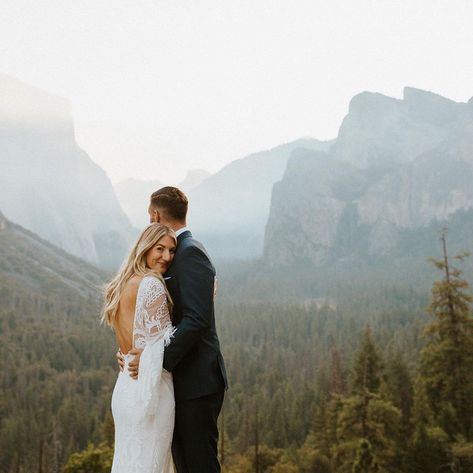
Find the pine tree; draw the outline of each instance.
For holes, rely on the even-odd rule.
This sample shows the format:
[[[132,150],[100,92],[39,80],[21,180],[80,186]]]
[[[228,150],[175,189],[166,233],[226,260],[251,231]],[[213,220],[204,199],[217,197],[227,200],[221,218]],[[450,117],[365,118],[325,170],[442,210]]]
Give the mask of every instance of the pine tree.
[[[371,445],[369,441],[365,439],[361,440],[361,441],[357,451],[357,456],[354,464],[352,469],[353,473],[375,473],[379,472],[379,468],[371,449]]]
[[[443,258],[439,260],[432,260],[435,266],[444,273],[444,279],[433,284],[431,302],[428,311],[435,320],[426,328],[428,342],[421,355],[421,372],[426,389],[427,397],[435,417],[436,424],[453,438],[460,435],[467,441],[472,441],[473,403],[473,321],[471,310],[472,297],[467,292],[468,284],[461,276],[463,272],[451,266],[447,251],[445,231],[441,238],[443,246]],[[468,255],[464,254],[454,258],[461,260]]]
[[[386,381],[383,385],[384,397],[392,402],[394,406],[400,410],[401,416],[399,442],[398,440],[395,465],[400,471],[404,471],[405,456],[413,430],[412,413],[414,401],[414,393],[412,380],[407,367],[400,353],[398,353],[386,363]]]
[[[377,349],[372,339],[371,329],[368,325],[363,336],[362,344],[355,361],[353,376],[353,390],[358,393],[363,393],[367,391],[374,393],[378,391],[381,381],[381,375],[382,363]]]
[[[448,437],[442,429],[432,426],[432,414],[421,379],[418,379],[415,384],[414,404],[413,409],[413,424],[415,428],[409,444],[406,450],[406,454],[403,472],[408,473],[433,472],[437,470],[440,465],[447,465],[450,461],[450,456],[448,450]]]
[[[372,339],[369,326],[364,333],[360,349],[355,357],[353,376],[353,391],[351,396],[342,398],[342,406],[337,421],[337,434],[338,442],[334,449],[334,462],[337,473],[351,472],[355,461],[354,454],[360,446],[360,441],[367,441],[377,457],[379,466],[389,467],[395,458],[396,454],[400,423],[400,411],[388,400],[383,398],[379,392],[382,376],[382,363],[377,348]]]
[[[97,447],[89,444],[86,450],[79,453],[74,453],[69,459],[64,469],[64,473],[108,473],[112,467],[113,449],[103,444]]]
[[[340,351],[337,347],[335,343],[333,342],[331,350],[330,382],[330,393],[333,394],[343,395],[346,394],[347,387],[346,384],[345,374],[342,367],[342,357]]]

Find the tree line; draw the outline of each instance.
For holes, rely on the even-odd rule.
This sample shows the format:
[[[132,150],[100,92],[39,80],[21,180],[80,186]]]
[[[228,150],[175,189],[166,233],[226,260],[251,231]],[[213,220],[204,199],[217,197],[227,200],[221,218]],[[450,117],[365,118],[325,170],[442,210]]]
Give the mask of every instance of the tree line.
[[[225,473],[262,473],[473,472],[473,336],[471,300],[467,283],[445,250],[443,259],[433,261],[442,276],[433,286],[426,314],[427,295],[410,287],[376,285],[339,287],[336,296],[287,303],[218,297],[218,328],[231,383],[220,419],[220,455]],[[110,414],[110,397],[116,375],[113,334],[97,325],[99,305],[96,300],[61,300],[59,295],[41,297],[24,292],[11,279],[0,279],[0,363],[0,472],[85,473],[109,472],[113,447],[113,424]]]

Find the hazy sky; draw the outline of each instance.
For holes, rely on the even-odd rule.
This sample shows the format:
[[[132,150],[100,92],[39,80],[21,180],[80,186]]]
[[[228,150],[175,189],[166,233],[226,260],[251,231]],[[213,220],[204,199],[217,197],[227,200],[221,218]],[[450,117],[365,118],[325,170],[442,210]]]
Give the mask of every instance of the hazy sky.
[[[473,94],[473,1],[466,0],[166,0],[0,0],[0,71],[69,99],[73,108],[78,142],[114,181],[129,177],[179,181],[188,168],[203,168],[214,172],[233,159],[304,136],[328,139],[335,137],[351,96],[365,90],[376,91],[400,98],[405,85],[428,89],[459,101],[467,101]]]

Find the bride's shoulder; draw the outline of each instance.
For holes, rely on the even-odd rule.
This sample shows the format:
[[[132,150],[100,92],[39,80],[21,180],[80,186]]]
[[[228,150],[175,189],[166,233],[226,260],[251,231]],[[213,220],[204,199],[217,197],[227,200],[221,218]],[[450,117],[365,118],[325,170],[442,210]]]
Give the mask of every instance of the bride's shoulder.
[[[140,276],[134,275],[127,281],[126,282],[123,287],[123,294],[132,296],[132,295],[137,293],[139,289],[141,283],[144,277]]]
[[[126,282],[125,287],[125,288],[137,290],[139,287],[143,279],[144,279],[143,276],[134,275]]]
[[[121,291],[120,299],[121,303],[128,303],[133,304],[136,299],[139,288],[143,277],[138,276],[134,275],[127,281],[125,283]]]
[[[161,279],[156,276],[152,274],[148,274],[142,278],[141,285],[147,287],[161,288],[165,286],[164,285]]]

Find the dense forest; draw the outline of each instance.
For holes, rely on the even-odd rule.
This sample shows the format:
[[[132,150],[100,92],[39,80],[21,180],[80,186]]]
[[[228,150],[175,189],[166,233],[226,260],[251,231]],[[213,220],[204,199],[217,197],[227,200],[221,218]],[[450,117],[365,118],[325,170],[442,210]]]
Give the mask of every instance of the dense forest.
[[[219,332],[231,384],[220,420],[220,454],[225,473],[318,473],[387,472],[391,473],[473,472],[473,334],[470,290],[459,269],[462,261],[441,259],[430,265],[428,284],[386,281],[376,277],[331,280],[329,285],[320,274],[301,282],[306,297],[277,297],[280,280],[267,278],[255,290],[253,270],[235,267],[223,270],[217,301]],[[0,279],[0,473],[94,473],[109,472],[113,447],[113,425],[109,405],[116,373],[114,335],[98,321],[100,305],[98,294],[57,291],[57,281],[41,279],[41,290],[32,291],[20,283],[16,273],[4,271]],[[426,288],[436,278],[430,293]]]

